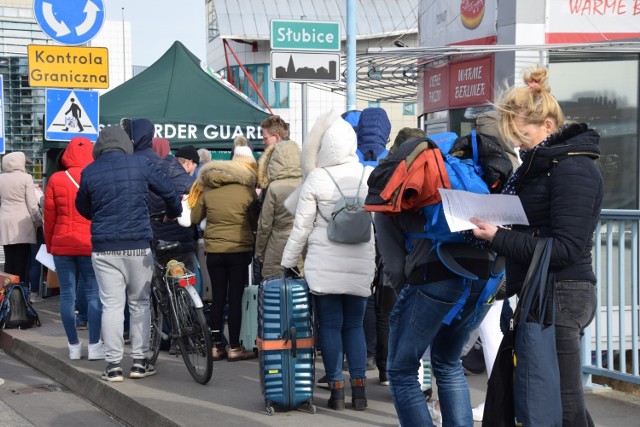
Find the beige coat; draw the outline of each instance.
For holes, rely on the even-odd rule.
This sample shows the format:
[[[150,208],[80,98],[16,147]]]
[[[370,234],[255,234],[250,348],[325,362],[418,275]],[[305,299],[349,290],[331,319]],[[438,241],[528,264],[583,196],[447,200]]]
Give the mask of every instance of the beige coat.
[[[263,190],[263,200],[256,238],[256,257],[262,261],[262,277],[266,278],[278,275],[282,272],[281,260],[283,251],[293,226],[294,215],[285,208],[284,201],[301,183],[300,148],[296,142],[288,140],[279,142],[267,148],[260,159],[258,176],[260,186]]]
[[[0,245],[8,245],[25,243],[36,244],[36,228],[42,225],[42,217],[35,191],[33,178],[25,170],[26,158],[23,152],[14,152],[5,155],[2,160],[2,173],[0,173]]]
[[[254,246],[253,230],[257,227],[257,212],[251,212],[257,197],[255,190],[256,182],[256,171],[247,164],[233,160],[229,161],[215,161],[207,162],[199,172],[198,180],[204,184],[204,188],[191,212],[191,223],[199,223],[206,217],[206,225],[204,230],[205,252],[210,253],[232,253],[253,252]]]

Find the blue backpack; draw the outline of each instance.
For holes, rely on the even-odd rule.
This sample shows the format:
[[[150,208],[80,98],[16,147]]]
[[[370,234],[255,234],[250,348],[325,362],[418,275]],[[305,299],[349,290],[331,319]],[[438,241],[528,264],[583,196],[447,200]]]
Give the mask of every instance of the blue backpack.
[[[29,328],[35,325],[40,326],[39,316],[29,301],[30,290],[24,284],[18,283],[11,283],[4,286],[5,293],[0,304],[0,328],[17,328],[24,329]]]
[[[466,154],[453,148],[461,139],[451,131],[428,136],[436,144],[442,153],[446,171],[451,185],[451,189],[467,191],[479,194],[489,194],[493,183],[487,184],[485,174],[479,162],[479,139],[475,131],[472,131],[469,138],[469,150]],[[477,275],[467,270],[459,264],[447,249],[447,243],[461,243],[465,242],[464,236],[458,232],[451,232],[445,217],[441,202],[421,207],[420,212],[425,218],[424,233],[405,233],[405,243],[409,251],[413,250],[409,238],[425,238],[431,240],[433,244],[432,251],[436,251],[438,257],[444,266],[456,274],[462,276],[469,284],[455,305],[450,311],[443,322],[448,325],[459,313],[466,302],[471,290],[470,281],[480,279]],[[504,276],[504,258],[497,256],[491,269],[491,275],[476,305],[476,312],[495,294]],[[475,322],[475,317],[467,328],[472,326]],[[492,143],[483,138],[483,143]]]

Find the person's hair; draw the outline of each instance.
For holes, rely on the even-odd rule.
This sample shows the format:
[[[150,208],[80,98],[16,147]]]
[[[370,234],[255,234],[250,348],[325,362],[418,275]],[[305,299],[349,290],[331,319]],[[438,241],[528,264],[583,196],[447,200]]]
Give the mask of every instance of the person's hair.
[[[187,159],[182,157],[177,157],[176,155],[176,160],[180,161],[178,162],[182,164],[183,164],[191,159]]]
[[[280,135],[281,139],[285,140],[289,139],[289,124],[284,121],[279,115],[272,115],[267,118],[260,123],[260,127],[268,131],[272,135]]]
[[[204,148],[201,148],[197,150],[200,160],[200,162],[207,162],[211,160],[211,153],[208,149]]]
[[[506,92],[495,106],[500,112],[500,131],[506,139],[512,141],[516,139],[520,140],[524,139],[523,135],[518,131],[515,125],[516,118],[521,118],[528,124],[541,125],[548,118],[552,119],[559,128],[565,123],[565,118],[560,106],[556,99],[551,93],[551,89],[548,82],[548,70],[540,66],[525,71],[523,77],[525,86],[513,87]]]
[[[240,135],[239,135],[234,138],[234,147],[244,146],[248,146],[248,141],[244,136]]]

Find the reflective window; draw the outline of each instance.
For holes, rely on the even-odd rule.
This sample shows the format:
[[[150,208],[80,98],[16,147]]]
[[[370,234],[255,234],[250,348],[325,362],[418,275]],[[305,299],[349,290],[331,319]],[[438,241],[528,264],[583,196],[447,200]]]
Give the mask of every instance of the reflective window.
[[[550,81],[552,92],[561,105],[568,120],[586,123],[600,134],[601,157],[599,163],[603,175],[605,188],[603,208],[610,209],[638,209],[639,177],[638,154],[638,57],[617,55],[615,61],[612,57],[586,58],[566,57],[558,56],[550,58]]]
[[[289,83],[285,82],[273,82],[269,77],[269,64],[253,64],[244,66],[247,72],[261,93],[264,99],[268,102],[270,107],[277,108],[289,108]],[[231,79],[228,79],[233,85],[261,106],[265,106],[247,77],[239,66],[231,66]],[[226,75],[226,68],[218,71],[222,76]]]
[[[208,36],[208,41],[212,41],[219,36],[219,30],[218,26],[217,17],[213,0],[209,0],[207,3],[207,14]]]

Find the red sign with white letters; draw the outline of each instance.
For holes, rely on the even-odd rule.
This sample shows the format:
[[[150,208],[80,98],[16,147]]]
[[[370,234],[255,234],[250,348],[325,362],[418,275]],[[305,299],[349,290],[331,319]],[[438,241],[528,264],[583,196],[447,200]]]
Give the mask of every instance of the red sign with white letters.
[[[493,97],[493,88],[494,70],[493,55],[484,56],[484,57],[458,61],[449,63],[449,108],[462,107],[468,107],[482,105],[492,101]]]
[[[443,110],[447,109],[448,103],[448,89],[449,67],[447,65],[439,67],[424,69],[423,94],[424,92],[423,104],[425,113]]]

